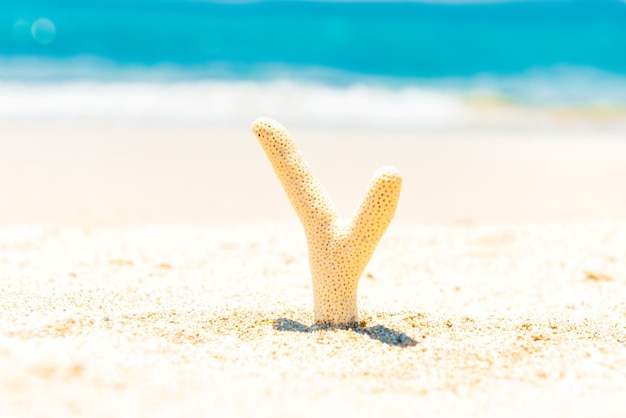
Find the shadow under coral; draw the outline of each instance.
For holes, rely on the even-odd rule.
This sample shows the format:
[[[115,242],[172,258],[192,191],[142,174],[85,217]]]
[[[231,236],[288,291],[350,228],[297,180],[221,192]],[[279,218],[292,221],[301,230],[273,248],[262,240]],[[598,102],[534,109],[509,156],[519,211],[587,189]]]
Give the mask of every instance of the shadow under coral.
[[[285,331],[309,333],[316,331],[332,329],[341,329],[350,330],[360,334],[366,335],[373,339],[389,345],[405,348],[406,347],[414,346],[418,343],[413,339],[402,332],[387,328],[381,325],[368,327],[357,324],[346,326],[323,326],[319,325],[307,326],[296,321],[285,318],[279,318],[273,323],[273,328],[280,331]]]

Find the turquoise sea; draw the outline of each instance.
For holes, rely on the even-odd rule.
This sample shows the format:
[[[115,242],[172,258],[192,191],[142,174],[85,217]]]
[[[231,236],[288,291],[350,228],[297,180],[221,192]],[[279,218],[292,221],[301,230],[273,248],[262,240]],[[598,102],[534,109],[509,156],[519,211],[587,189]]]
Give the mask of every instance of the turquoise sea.
[[[55,85],[74,86],[121,83],[138,89],[136,96],[149,97],[154,86],[177,85],[181,103],[200,84],[215,97],[230,97],[234,87],[248,83],[279,83],[286,92],[300,88],[325,91],[330,95],[348,89],[353,101],[396,102],[404,97],[387,98],[384,92],[422,93],[419,103],[425,104],[435,94],[445,108],[446,98],[482,94],[531,105],[568,106],[626,106],[626,1],[618,0],[403,2],[131,0],[3,0],[0,4],[0,116],[20,112],[10,107],[7,100],[28,102],[28,86],[36,86],[36,92],[54,91]],[[332,106],[333,100],[325,99],[323,105]]]

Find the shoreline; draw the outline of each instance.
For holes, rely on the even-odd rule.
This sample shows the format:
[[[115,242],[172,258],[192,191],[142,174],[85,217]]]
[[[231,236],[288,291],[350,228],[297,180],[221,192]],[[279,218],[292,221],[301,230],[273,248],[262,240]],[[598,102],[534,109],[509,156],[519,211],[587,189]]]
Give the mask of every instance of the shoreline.
[[[143,125],[121,126],[65,123],[29,125],[15,122],[4,124],[0,136],[0,195],[6,197],[0,208],[0,226],[21,223],[115,224],[152,223],[161,224],[184,223],[217,225],[223,222],[260,221],[295,219],[295,215],[266,158],[247,125],[232,129],[213,130],[195,127],[182,128]],[[486,131],[418,130],[411,134],[348,131],[331,133],[287,126],[314,171],[328,190],[343,217],[350,216],[375,170],[384,165],[395,165],[405,178],[396,218],[399,222],[438,223],[463,222],[568,222],[626,218],[626,194],[623,190],[626,168],[621,157],[626,154],[626,144],[621,130],[515,129],[495,129]]]

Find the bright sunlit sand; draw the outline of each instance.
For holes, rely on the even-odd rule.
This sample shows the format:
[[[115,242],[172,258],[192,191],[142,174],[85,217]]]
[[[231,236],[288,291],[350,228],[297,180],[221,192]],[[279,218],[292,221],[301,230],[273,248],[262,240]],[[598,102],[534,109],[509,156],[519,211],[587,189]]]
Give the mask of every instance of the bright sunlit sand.
[[[348,131],[335,133],[290,129],[345,218],[354,210],[370,176],[380,164],[394,163],[403,174],[404,182],[397,215],[361,279],[358,298],[362,327],[350,330],[316,330],[313,325],[312,289],[303,230],[248,125],[229,130],[122,125],[50,124],[29,125],[6,122],[1,134],[0,323],[0,407],[5,416],[318,416],[322,415],[401,416],[620,416],[626,408],[623,394],[626,389],[626,196],[623,192],[625,143],[619,132],[560,128],[545,130],[438,131],[390,135]]]
[[[626,2],[607,1],[442,1],[2,0],[0,4],[0,418],[286,417],[624,418],[626,407]],[[336,210],[283,141],[266,127],[250,131],[253,120],[265,116],[281,122],[336,206]],[[304,222],[300,222],[280,183],[284,183]],[[366,199],[362,196],[379,167],[394,166],[378,173]],[[315,249],[309,255],[303,224]]]
[[[620,416],[626,406],[623,395],[626,388],[625,319],[626,224],[610,222],[541,226],[422,226],[397,223],[389,230],[361,281],[359,300],[363,328],[355,330],[312,330],[312,292],[303,238],[296,221],[211,227],[195,226],[99,227],[44,226],[2,228],[2,278],[0,357],[2,397],[0,404],[6,416],[38,415],[63,416],[310,416],[348,414],[367,416],[528,416]]]

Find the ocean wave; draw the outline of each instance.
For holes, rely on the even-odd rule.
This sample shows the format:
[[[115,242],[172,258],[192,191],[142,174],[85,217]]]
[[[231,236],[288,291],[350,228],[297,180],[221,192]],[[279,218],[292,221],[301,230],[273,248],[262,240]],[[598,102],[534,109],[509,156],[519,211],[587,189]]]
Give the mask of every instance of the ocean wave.
[[[220,127],[246,124],[260,115],[271,116],[290,124],[307,127],[352,127],[407,128],[460,123],[466,117],[461,99],[451,95],[415,88],[392,90],[361,85],[339,88],[319,84],[284,81],[262,82],[211,81],[163,83],[121,82],[80,82],[43,83],[0,83],[0,118],[17,120],[84,121],[166,123]]]
[[[560,67],[534,70],[518,75],[481,74],[473,77],[428,79],[401,79],[366,76],[329,69],[309,67],[264,66],[245,74],[226,66],[189,67],[163,66],[153,67],[121,66],[111,62],[92,58],[46,60],[32,59],[0,60],[0,119],[66,121],[100,121],[114,123],[162,123],[220,127],[245,125],[260,115],[272,116],[294,126],[325,128],[406,129],[429,127],[460,127],[485,122],[502,124],[526,121],[540,109],[576,110],[575,118],[596,120],[596,114],[614,115],[623,124],[626,105],[626,77],[590,68]],[[46,68],[45,77],[41,77],[41,68]]]
[[[621,107],[626,106],[626,76],[599,70],[594,68],[563,66],[556,66],[549,68],[535,68],[520,74],[503,75],[489,74],[480,74],[472,77],[432,80],[428,83],[432,88],[462,96],[486,96],[497,97],[527,106],[572,106],[576,107],[605,106]]]

